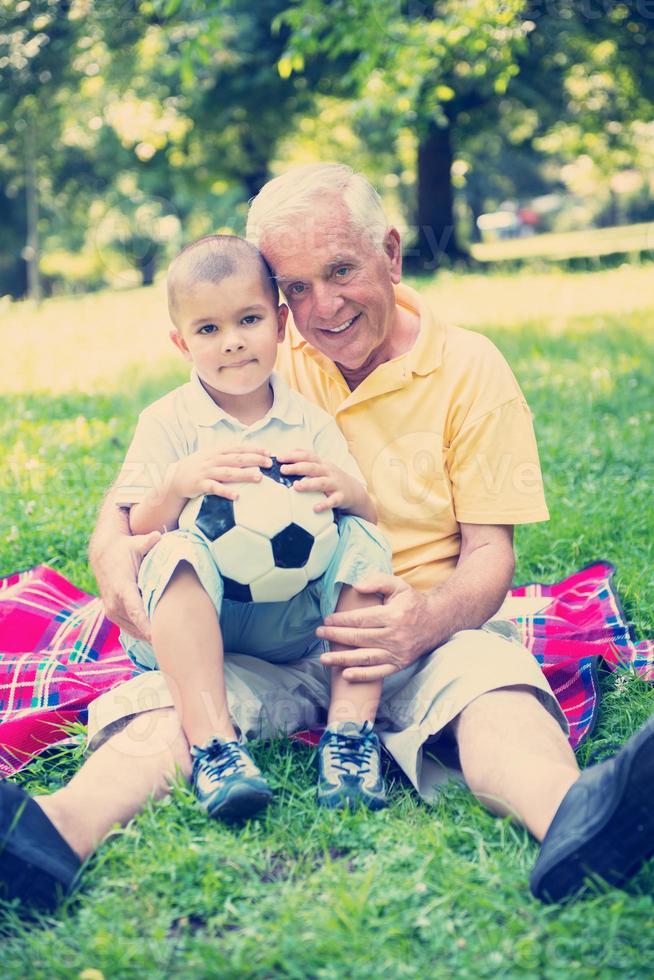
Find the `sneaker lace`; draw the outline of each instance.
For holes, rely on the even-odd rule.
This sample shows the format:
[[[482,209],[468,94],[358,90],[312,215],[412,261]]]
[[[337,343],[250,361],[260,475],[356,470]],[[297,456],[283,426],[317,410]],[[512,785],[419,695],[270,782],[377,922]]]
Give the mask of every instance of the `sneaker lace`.
[[[246,768],[239,743],[235,742],[216,743],[207,746],[202,750],[202,754],[198,756],[198,764],[201,760],[206,774],[210,779],[220,780],[229,775],[241,771]]]
[[[375,747],[374,742],[370,734],[363,736],[353,736],[333,731],[330,735],[329,749],[330,761],[333,768],[345,774],[357,774],[362,775],[371,771],[371,758]]]

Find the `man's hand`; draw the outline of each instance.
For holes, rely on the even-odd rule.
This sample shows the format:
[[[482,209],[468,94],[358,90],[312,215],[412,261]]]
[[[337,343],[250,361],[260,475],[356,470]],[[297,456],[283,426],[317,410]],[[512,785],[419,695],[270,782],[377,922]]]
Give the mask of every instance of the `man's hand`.
[[[150,624],[144,609],[137,583],[138,571],[143,558],[161,537],[160,532],[156,531],[146,535],[136,535],[120,534],[95,555],[94,570],[107,616],[114,623],[138,639],[150,641]]]
[[[234,482],[257,482],[263,478],[259,467],[269,467],[272,463],[270,456],[264,449],[240,444],[228,450],[197,451],[175,463],[170,472],[168,487],[169,492],[176,497],[189,499],[204,494],[213,494],[233,500],[237,499],[238,493],[228,485]]]
[[[342,511],[360,516],[374,523],[376,519],[376,511],[364,485],[338,467],[314,453],[304,449],[297,449],[287,453],[279,453],[277,457],[282,474],[302,476],[304,478],[296,481],[293,486],[299,492],[322,492],[326,497],[314,505],[314,512],[320,512],[338,508]]]
[[[383,600],[379,605],[346,612],[337,612],[326,618],[325,624],[316,631],[318,636],[330,642],[349,646],[354,649],[324,653],[320,659],[325,665],[344,667],[343,677],[352,682],[367,682],[382,679],[411,665],[417,658],[437,645],[432,636],[434,631],[433,614],[427,594],[414,589],[397,576],[379,574],[368,578],[353,587],[362,594],[380,594]]]

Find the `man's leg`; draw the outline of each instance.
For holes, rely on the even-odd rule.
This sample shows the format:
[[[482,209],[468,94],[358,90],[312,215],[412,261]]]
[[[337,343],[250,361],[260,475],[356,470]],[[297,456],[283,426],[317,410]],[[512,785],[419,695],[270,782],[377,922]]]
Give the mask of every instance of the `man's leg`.
[[[574,754],[559,724],[540,702],[529,687],[516,686],[489,692],[472,701],[452,723],[459,750],[462,771],[469,787],[476,797],[495,813],[512,816],[524,824],[538,840],[542,840],[562,799],[580,774]]]
[[[474,700],[458,717],[454,724],[463,770],[473,792],[493,810],[518,817],[543,844],[530,877],[531,892],[539,899],[551,902],[564,900],[577,894],[591,878],[622,887],[654,852],[654,715],[610,759],[579,772],[568,743],[528,688],[520,687],[492,691]]]
[[[115,824],[124,825],[141,810],[149,797],[160,798],[167,793],[170,781],[178,770],[188,778],[191,766],[188,744],[182,731],[176,711],[171,707],[153,710],[135,718],[122,730],[107,740],[87,760],[67,785],[49,796],[35,797],[36,801],[71,848],[83,859],[88,858]]]

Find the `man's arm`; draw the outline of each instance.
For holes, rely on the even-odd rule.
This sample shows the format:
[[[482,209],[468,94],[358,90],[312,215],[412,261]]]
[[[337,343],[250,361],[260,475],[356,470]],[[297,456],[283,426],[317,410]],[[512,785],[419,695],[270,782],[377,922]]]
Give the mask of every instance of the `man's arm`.
[[[89,561],[95,575],[108,618],[137,638],[150,640],[150,625],[143,606],[137,583],[138,569],[143,558],[162,535],[157,531],[144,535],[130,535],[128,509],[116,506],[112,487],[106,496],[98,516],[96,527],[89,544]]]
[[[514,570],[513,525],[461,524],[462,545],[457,567],[451,576],[442,586],[423,592],[414,589],[396,576],[375,576],[354,587],[363,594],[380,593],[383,597],[383,604],[349,612],[332,614],[317,632],[318,636],[354,649],[323,654],[322,663],[345,667],[344,676],[351,681],[369,681],[383,678],[410,665],[420,656],[437,648],[459,630],[479,627],[499,609],[510,587]]]

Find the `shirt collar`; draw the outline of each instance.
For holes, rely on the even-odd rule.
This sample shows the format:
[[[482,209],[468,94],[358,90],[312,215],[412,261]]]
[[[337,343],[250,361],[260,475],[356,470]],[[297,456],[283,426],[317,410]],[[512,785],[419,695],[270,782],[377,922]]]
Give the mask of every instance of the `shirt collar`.
[[[194,425],[212,427],[220,422],[248,428],[216,404],[201,383],[195,367],[191,369],[188,393],[188,410]],[[276,371],[269,376],[273,392],[273,405],[265,417],[252,425],[257,426],[273,418],[290,425],[303,424],[304,416],[300,403],[282,376]]]
[[[418,314],[420,321],[420,332],[412,348],[387,364],[398,365],[403,374],[427,375],[437,369],[442,361],[445,332],[444,325],[437,320],[429,305],[417,290],[401,282],[394,287],[397,306]],[[299,350],[312,359],[327,373],[342,380],[340,372],[331,360],[313,347],[302,337],[290,316],[286,325],[292,349]],[[386,365],[381,365],[376,370],[384,369]]]

